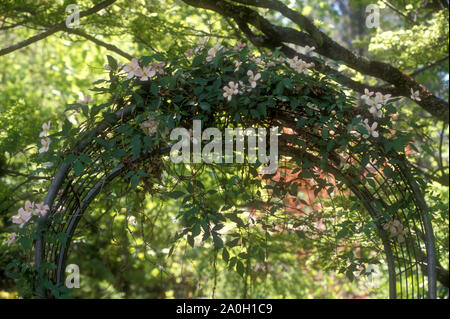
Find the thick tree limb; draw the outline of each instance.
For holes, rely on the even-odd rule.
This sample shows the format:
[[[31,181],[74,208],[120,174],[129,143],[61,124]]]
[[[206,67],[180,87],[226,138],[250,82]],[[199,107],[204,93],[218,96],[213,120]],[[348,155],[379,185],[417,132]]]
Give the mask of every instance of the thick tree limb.
[[[353,69],[366,75],[372,76],[394,85],[384,91],[397,96],[411,97],[411,89],[420,92],[421,101],[415,102],[436,118],[445,122],[449,123],[449,106],[448,102],[436,96],[413,78],[400,70],[384,62],[372,61],[364,57],[355,54],[339,44],[318,29],[308,18],[289,8],[281,2],[276,0],[232,0],[230,1],[275,10],[296,23],[303,31],[273,25],[254,10],[245,6],[232,4],[226,1],[204,0],[183,0],[186,4],[214,11],[226,17],[233,18],[241,26],[249,24],[261,31],[267,38],[264,42],[283,43],[290,43],[302,46],[308,45],[316,47],[316,52],[332,60],[341,62]],[[366,86],[361,83],[349,81],[344,76],[345,83],[339,82],[357,91],[362,93]]]
[[[0,56],[2,56],[23,48],[31,44],[41,40],[56,33],[60,31],[67,31],[68,29],[65,21],[57,24],[45,31],[29,38],[28,39],[6,48],[0,50]],[[88,16],[93,14],[109,6],[118,0],[107,0],[102,2],[87,10],[80,12],[80,18]]]

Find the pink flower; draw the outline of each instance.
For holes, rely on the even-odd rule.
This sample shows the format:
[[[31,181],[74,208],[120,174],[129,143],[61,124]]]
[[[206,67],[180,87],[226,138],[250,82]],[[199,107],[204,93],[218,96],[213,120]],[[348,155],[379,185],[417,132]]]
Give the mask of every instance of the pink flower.
[[[18,215],[12,217],[12,222],[15,224],[19,224],[19,228],[23,228],[24,224],[29,221],[32,216],[32,213],[24,210],[22,207],[21,209],[19,209]]]
[[[153,77],[156,73],[155,69],[154,69],[150,66],[144,66],[140,72],[139,71],[139,76],[141,81],[147,81],[148,79]]]
[[[242,62],[240,61],[236,61],[235,64],[235,68],[234,72],[238,72],[240,68],[240,67],[242,64]]]
[[[46,139],[41,139],[41,143],[42,147],[39,149],[39,153],[44,153],[48,151],[49,149],[49,145],[50,147],[51,142],[50,138],[44,138]]]
[[[91,97],[92,99],[91,95],[87,94],[89,95],[86,95],[84,99],[80,99],[76,102],[79,104],[88,105],[91,101]]]
[[[305,52],[307,55],[313,51],[315,50],[315,49],[314,45],[313,47],[311,47],[307,45],[305,47]]]
[[[216,45],[212,48],[208,50],[208,55],[206,59],[207,62],[211,62],[214,58],[217,53],[222,47],[220,44],[221,43],[216,43]]]
[[[8,238],[8,247],[12,245],[14,242],[15,244],[16,238],[16,234],[14,231]]]
[[[166,65],[165,62],[154,62],[153,61],[152,66],[156,72],[157,73],[163,75],[164,73],[164,66]]]
[[[252,88],[256,88],[256,81],[257,81],[261,78],[261,74],[259,73],[258,72],[255,76],[252,70],[248,70],[247,74],[249,77],[249,82]]]
[[[378,123],[376,122],[372,123],[371,127],[368,123],[368,119],[365,119],[364,122],[366,128],[368,132],[368,134],[364,134],[363,137],[364,138],[366,139],[370,137],[371,136],[375,138],[376,138],[380,135],[379,134],[376,130]]]
[[[362,96],[361,97],[363,100],[367,100],[375,93],[368,90],[370,89],[365,88],[367,89],[364,89],[365,94]]]
[[[128,79],[130,79],[135,76],[139,76],[139,75],[141,71],[138,61],[136,58],[133,58],[130,63],[125,64],[124,69],[124,71],[128,73]]]
[[[49,207],[48,205],[44,205],[44,203],[38,203],[34,205],[36,206],[34,215],[39,215],[44,216],[48,213]]]
[[[193,49],[189,49],[185,51],[184,54],[187,58],[191,58],[194,54],[194,53]]]
[[[246,45],[246,43],[242,42],[237,42],[235,48],[234,46],[234,51],[237,51],[238,52],[242,50]]]
[[[420,94],[421,93],[417,90],[418,91],[414,91],[411,87],[411,96],[410,96],[412,100],[419,101],[421,101]]]
[[[42,126],[43,131],[40,133],[39,137],[43,137],[47,135],[48,135],[48,133],[50,129],[51,121],[47,122],[49,123],[44,123]]]
[[[232,81],[231,80],[228,84],[228,86],[224,86],[223,89],[224,91],[223,96],[229,101],[231,101],[233,95],[235,95],[239,94],[239,89],[238,91],[239,84]]]

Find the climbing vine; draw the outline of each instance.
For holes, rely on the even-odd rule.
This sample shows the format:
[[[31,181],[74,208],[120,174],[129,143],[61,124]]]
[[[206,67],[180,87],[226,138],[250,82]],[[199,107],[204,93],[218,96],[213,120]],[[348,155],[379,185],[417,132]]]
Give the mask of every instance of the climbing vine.
[[[27,203],[11,221],[19,228],[9,238],[9,244],[20,244],[29,258],[33,258],[33,243],[40,242],[68,249],[73,232],[65,227],[71,214],[83,216],[92,196],[83,197],[77,182],[105,171],[105,180],[93,194],[107,187],[107,172],[129,186],[127,191],[148,192],[153,196],[184,203],[177,216],[181,228],[171,240],[170,256],[183,239],[192,247],[207,244],[213,246],[215,277],[218,258],[231,270],[239,274],[244,282],[244,297],[257,276],[251,265],[261,266],[266,272],[270,249],[280,244],[285,233],[296,233],[300,240],[309,239],[312,249],[320,248],[321,257],[331,260],[328,267],[345,274],[352,281],[357,271],[362,276],[370,275],[369,265],[384,263],[380,256],[370,252],[410,249],[422,249],[413,241],[424,232],[415,220],[420,220],[410,189],[411,176],[405,176],[405,149],[410,143],[410,135],[390,129],[390,123],[400,99],[367,90],[360,100],[355,99],[350,91],[336,83],[332,76],[317,72],[314,61],[308,63],[297,57],[288,58],[278,50],[256,56],[251,48],[240,42],[231,47],[224,43],[210,44],[208,39],[201,39],[197,46],[176,59],[170,59],[160,53],[122,63],[109,56],[105,68],[109,77],[96,82],[92,92],[69,106],[59,131],[51,133],[51,122],[44,122],[37,159],[41,164],[39,171],[53,175],[57,167],[67,167],[68,179],[53,196]],[[261,164],[190,163],[173,164],[170,160],[171,131],[176,127],[192,128],[192,120],[200,120],[203,127],[279,128],[281,164],[276,175],[259,175],[257,169]],[[37,294],[41,296],[68,297],[70,292],[57,277],[55,261],[45,259],[37,265],[15,261],[9,265],[10,276],[19,280],[23,296]],[[320,200],[313,203],[297,195],[301,186],[309,187]],[[290,207],[312,206],[314,213],[303,216]],[[326,63],[313,53],[315,48],[306,47],[304,52],[319,64]],[[362,247],[356,243],[362,238],[369,238],[369,247]],[[411,91],[411,99],[420,100],[420,93]],[[200,180],[212,180],[209,190]],[[71,201],[63,201],[69,193],[76,197]],[[354,255],[355,244],[361,253]]]

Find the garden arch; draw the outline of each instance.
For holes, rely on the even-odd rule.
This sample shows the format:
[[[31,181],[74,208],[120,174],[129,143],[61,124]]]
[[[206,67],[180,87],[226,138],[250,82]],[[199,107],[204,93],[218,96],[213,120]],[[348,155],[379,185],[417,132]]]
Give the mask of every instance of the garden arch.
[[[436,262],[433,233],[427,214],[427,207],[422,193],[404,155],[398,153],[395,148],[387,150],[384,144],[375,139],[367,139],[372,151],[376,153],[376,164],[364,155],[364,146],[357,142],[350,147],[331,143],[360,115],[373,121],[372,114],[360,107],[354,107],[354,102],[327,81],[303,85],[285,82],[280,78],[277,84],[269,85],[266,92],[277,92],[276,97],[271,93],[270,98],[259,92],[267,108],[253,119],[248,120],[245,124],[267,127],[275,124],[288,129],[290,133],[281,132],[279,154],[293,159],[293,165],[304,171],[310,171],[309,178],[320,184],[324,181],[313,171],[318,169],[332,176],[341,186],[345,185],[364,206],[373,222],[383,245],[389,273],[389,294],[391,298],[436,298]],[[126,80],[136,89],[129,99],[115,99],[115,111],[109,113],[91,129],[84,129],[78,141],[66,154],[66,161],[61,163],[46,195],[45,202],[50,208],[49,213],[38,221],[38,239],[35,244],[35,268],[52,282],[58,284],[64,283],[65,269],[71,239],[81,218],[89,212],[89,205],[100,192],[112,181],[129,172],[131,166],[138,166],[155,158],[167,155],[171,145],[162,143],[137,152],[137,156],[108,161],[108,142],[121,137],[123,150],[133,149],[133,137],[123,132],[123,125],[137,122],[137,126],[146,119],[146,110],[168,107],[180,96],[195,100],[202,92],[196,88],[209,85],[221,95],[222,81],[217,86],[217,79],[198,76],[190,85],[186,85],[187,79],[176,78],[173,82],[166,81],[164,85],[153,85],[157,81],[145,82]],[[182,119],[178,124],[186,126],[203,112],[209,114],[208,119],[211,125],[220,118],[217,114],[228,114],[228,105],[226,101],[217,105],[210,105],[208,109],[201,108],[198,103],[192,105],[193,114]],[[400,242],[391,236],[384,226],[396,219],[405,229],[404,241]],[[90,158],[90,164],[74,174],[74,161],[67,161],[68,156],[76,157],[81,154]],[[48,242],[45,236],[49,229],[67,235],[67,245]],[[323,134],[325,125],[318,128],[316,119],[335,119],[334,134]],[[55,269],[40,269],[45,262],[56,265]],[[38,290],[37,296],[50,297],[48,291]],[[307,100],[316,101],[318,108],[307,104]],[[291,97],[300,98],[293,106]],[[143,64],[151,62],[144,59]],[[346,160],[342,164],[343,154]]]

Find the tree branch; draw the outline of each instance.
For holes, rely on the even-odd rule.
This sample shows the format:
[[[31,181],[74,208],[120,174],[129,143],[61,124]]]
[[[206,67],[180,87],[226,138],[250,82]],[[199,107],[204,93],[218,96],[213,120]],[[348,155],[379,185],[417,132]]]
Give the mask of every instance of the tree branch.
[[[335,61],[339,61],[353,69],[366,75],[372,76],[387,82],[394,86],[387,90],[391,94],[410,98],[410,90],[419,91],[421,99],[417,103],[436,118],[445,122],[449,123],[449,106],[448,102],[436,96],[426,88],[411,77],[398,69],[384,62],[372,61],[365,57],[359,56],[334,41],[321,31],[308,19],[299,13],[289,8],[281,2],[276,0],[229,0],[235,2],[275,10],[296,23],[304,32],[289,28],[275,26],[249,7],[232,4],[226,1],[202,0],[183,0],[186,4],[196,7],[212,10],[224,16],[233,18],[241,25],[250,24],[262,32],[270,42],[276,43],[285,42],[303,46],[307,45],[316,47],[316,52]],[[348,86],[360,92],[367,86],[358,82],[354,83],[350,82],[354,87]],[[348,84],[341,82],[344,86]]]
[[[31,44],[41,40],[50,36],[57,32],[66,30],[70,29],[66,25],[66,21],[55,25],[43,32],[29,38],[28,39],[6,48],[0,50],[0,56],[2,56],[23,48]],[[93,14],[109,6],[118,0],[107,0],[102,2],[87,10],[80,12],[80,18],[88,16]]]

